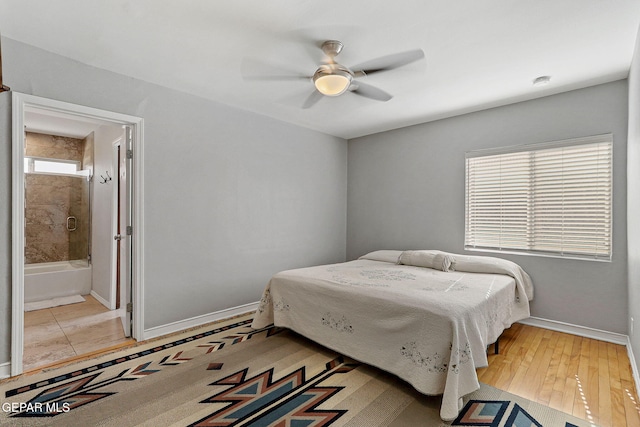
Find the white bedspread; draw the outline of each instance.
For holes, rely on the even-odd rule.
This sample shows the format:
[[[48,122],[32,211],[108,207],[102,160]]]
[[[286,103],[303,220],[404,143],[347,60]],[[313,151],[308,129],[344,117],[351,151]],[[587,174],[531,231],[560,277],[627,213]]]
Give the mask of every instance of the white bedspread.
[[[454,271],[445,272],[429,268],[401,265],[389,262],[362,259],[344,263],[284,271],[273,276],[264,292],[252,325],[256,329],[273,324],[291,329],[310,339],[360,361],[392,373],[407,381],[420,392],[429,395],[443,395],[441,417],[445,420],[454,419],[461,408],[463,396],[480,388],[475,368],[487,366],[486,346],[496,340],[502,332],[514,322],[529,316],[528,291],[508,275]]]

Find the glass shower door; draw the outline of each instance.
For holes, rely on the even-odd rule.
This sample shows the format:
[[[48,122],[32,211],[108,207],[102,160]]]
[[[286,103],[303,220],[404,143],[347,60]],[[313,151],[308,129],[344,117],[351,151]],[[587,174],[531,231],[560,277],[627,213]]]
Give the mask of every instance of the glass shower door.
[[[69,232],[69,260],[75,264],[79,265],[88,266],[90,262],[91,232],[90,234],[91,224],[91,184],[89,178],[84,176],[79,176],[72,181],[73,188],[70,194],[70,199],[68,215],[66,222],[67,231]]]

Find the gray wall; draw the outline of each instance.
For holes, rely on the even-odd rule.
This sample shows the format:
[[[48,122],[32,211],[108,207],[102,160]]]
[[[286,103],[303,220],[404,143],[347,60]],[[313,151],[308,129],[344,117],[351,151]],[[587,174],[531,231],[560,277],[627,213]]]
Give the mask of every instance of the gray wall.
[[[628,154],[627,158],[628,166],[628,247],[629,279],[628,283],[629,291],[629,316],[634,318],[633,333],[629,326],[629,333],[636,366],[640,368],[640,31],[636,41],[636,46],[629,77],[629,115]]]
[[[12,203],[12,186],[11,171],[12,167],[11,154],[11,92],[2,92],[0,96],[0,364],[9,361],[11,352],[10,345],[11,329],[11,253],[11,211],[10,207]],[[8,87],[8,81],[3,77],[4,82]]]
[[[125,134],[121,126],[113,125],[99,126],[93,133],[94,143],[94,153],[95,177],[92,183],[92,236],[91,240],[92,244],[91,252],[92,256],[92,291],[98,295],[106,301],[115,303],[116,294],[112,295],[111,259],[113,238],[112,221],[112,200],[114,188],[118,184],[117,172],[113,168],[113,142]],[[108,171],[113,180],[102,185],[100,176],[106,176]]]
[[[145,121],[145,200],[145,329],[257,301],[272,274],[285,269],[345,260],[346,218],[347,145],[345,140],[308,130],[169,89],[82,64],[10,39],[3,39],[3,76],[5,83],[15,91],[142,117]],[[6,257],[3,238],[0,269],[3,273],[2,297],[10,292],[10,280],[4,278]],[[0,349],[7,349],[9,322],[0,323]],[[0,153],[0,165],[7,163],[9,154],[4,141]],[[3,234],[10,203],[1,206]],[[3,202],[10,187],[3,178],[0,193]],[[7,361],[6,350],[0,356],[0,363]]]
[[[515,255],[502,256],[520,264],[534,278],[535,298],[532,304],[532,316],[620,333],[627,333],[626,177],[627,85],[625,80],[460,116],[350,140],[348,151],[347,259],[352,259],[375,249],[439,249],[456,253],[464,253],[464,156],[466,151],[487,148],[557,140],[606,133],[614,134],[613,259],[611,263]]]

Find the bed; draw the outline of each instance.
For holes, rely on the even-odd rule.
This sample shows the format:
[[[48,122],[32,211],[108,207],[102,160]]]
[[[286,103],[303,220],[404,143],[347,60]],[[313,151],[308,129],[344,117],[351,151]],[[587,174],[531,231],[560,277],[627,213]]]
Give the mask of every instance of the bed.
[[[290,329],[320,344],[350,357],[394,374],[411,384],[418,391],[427,395],[443,395],[440,415],[443,420],[453,420],[462,408],[462,397],[480,388],[475,368],[488,366],[486,347],[496,341],[504,329],[519,320],[529,317],[529,301],[534,297],[531,278],[515,263],[498,258],[452,254],[439,251],[385,251],[374,251],[354,261],[285,271],[273,276],[264,291],[252,324],[255,329],[273,325]]]

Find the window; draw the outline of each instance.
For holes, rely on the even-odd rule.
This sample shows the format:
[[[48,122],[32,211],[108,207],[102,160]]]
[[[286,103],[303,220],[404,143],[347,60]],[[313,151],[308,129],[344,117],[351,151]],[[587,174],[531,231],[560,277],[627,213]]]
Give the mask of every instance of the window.
[[[25,157],[24,160],[25,164],[24,168],[25,172],[32,173],[46,173],[61,174],[74,175],[78,174],[79,162],[75,161],[50,159],[42,159],[30,157]]]
[[[555,256],[607,260],[611,260],[612,200],[612,134],[502,149],[467,152],[466,160],[465,249],[506,251]]]

